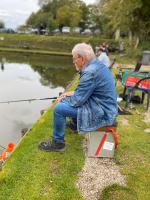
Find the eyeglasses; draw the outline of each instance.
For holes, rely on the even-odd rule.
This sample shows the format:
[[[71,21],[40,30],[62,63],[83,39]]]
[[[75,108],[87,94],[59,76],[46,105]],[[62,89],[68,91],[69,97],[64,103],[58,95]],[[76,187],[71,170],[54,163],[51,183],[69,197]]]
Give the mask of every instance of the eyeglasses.
[[[80,58],[81,58],[83,57],[79,55],[76,57],[72,57],[72,60],[75,61],[79,59]]]

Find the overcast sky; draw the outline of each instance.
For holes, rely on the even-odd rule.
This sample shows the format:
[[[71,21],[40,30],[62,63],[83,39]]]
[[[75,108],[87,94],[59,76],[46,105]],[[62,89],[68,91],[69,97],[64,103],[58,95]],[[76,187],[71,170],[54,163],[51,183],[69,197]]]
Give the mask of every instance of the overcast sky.
[[[26,20],[30,15],[33,12],[38,10],[39,9],[38,4],[38,0],[0,0],[0,20],[4,21],[6,27],[13,28],[15,28],[19,26],[20,25],[24,24]],[[94,0],[82,0],[88,4],[90,3],[94,3],[96,1]]]

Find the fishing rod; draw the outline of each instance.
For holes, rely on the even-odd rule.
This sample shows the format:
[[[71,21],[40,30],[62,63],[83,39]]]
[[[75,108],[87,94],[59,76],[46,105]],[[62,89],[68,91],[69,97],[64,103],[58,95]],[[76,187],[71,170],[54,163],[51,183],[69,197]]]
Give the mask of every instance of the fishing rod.
[[[49,100],[56,99],[59,97],[49,97],[45,98],[39,98],[25,99],[16,100],[4,101],[0,101],[0,104],[2,104],[9,103],[7,104],[11,103],[24,102],[28,101],[28,102],[42,100]]]

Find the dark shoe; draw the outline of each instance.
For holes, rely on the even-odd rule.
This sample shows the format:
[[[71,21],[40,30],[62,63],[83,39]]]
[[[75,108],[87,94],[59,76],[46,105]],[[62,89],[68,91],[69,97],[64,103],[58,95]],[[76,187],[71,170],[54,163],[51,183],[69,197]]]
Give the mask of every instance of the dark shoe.
[[[73,124],[70,120],[66,125],[66,128],[68,128],[72,131],[75,132],[77,131],[77,125]]]
[[[48,152],[49,151],[60,152],[64,152],[65,148],[65,143],[63,142],[59,142],[54,140],[50,141],[51,140],[47,141],[44,141],[39,144],[38,147],[40,150],[47,151]]]

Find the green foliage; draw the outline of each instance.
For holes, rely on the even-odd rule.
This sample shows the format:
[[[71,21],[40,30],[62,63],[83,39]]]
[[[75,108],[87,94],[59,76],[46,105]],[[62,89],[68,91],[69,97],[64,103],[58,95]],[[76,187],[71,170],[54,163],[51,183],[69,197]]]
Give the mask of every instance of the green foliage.
[[[65,5],[61,7],[57,10],[57,15],[56,15],[59,26],[61,27],[65,25],[67,26],[74,27],[78,25],[81,17],[81,11],[78,6],[74,5],[76,4],[72,4],[70,5]]]
[[[38,28],[40,31],[41,27],[43,29],[44,27],[44,30],[47,26],[48,22],[48,17],[49,17],[48,13],[40,12],[37,13],[39,14],[32,13],[28,20],[27,19],[27,24],[35,28]]]
[[[145,41],[141,42],[141,46],[142,50],[150,50],[150,40],[143,40]]]
[[[137,35],[141,38],[142,38],[150,36],[150,19],[149,21],[150,15],[149,9],[150,5],[150,1],[146,0],[103,0],[100,4],[101,10],[103,14],[108,20],[108,26],[112,28],[114,31],[119,28],[124,32],[132,31],[135,35]]]
[[[93,31],[97,29],[102,30],[102,22],[101,13],[99,7],[96,6],[98,5],[94,5],[94,4],[92,5],[88,5],[87,7],[86,22],[86,26],[87,26],[86,28],[90,27]]]
[[[33,12],[27,20],[26,23],[28,25],[32,25],[34,27],[36,16],[35,12],[34,14]]]
[[[145,36],[147,40],[149,38],[150,34],[150,10],[149,12],[150,5],[150,1],[148,0],[141,0],[140,4],[141,2],[140,6],[135,9],[133,14],[135,18],[136,18],[135,23],[137,23],[137,29],[135,30],[138,30],[139,35],[142,34],[142,36]]]
[[[1,41],[0,42],[0,47],[10,48],[15,49],[17,48],[24,49],[27,45],[28,49],[27,51],[34,50],[50,51],[65,52],[71,53],[71,51],[74,45],[81,42],[85,42],[90,43],[93,47],[94,48],[98,45],[103,43],[104,42],[111,44],[113,46],[119,45],[118,44],[118,43],[111,39],[104,39],[99,37],[91,36],[81,36],[77,37],[73,36],[46,36],[32,35],[12,34],[2,34],[0,35],[5,37],[5,40]]]
[[[52,31],[53,30],[57,28],[58,26],[58,22],[54,19],[53,18],[51,15],[49,18],[48,16],[47,22],[47,26],[48,30]]]
[[[45,19],[45,24],[44,28],[48,28],[50,31],[58,26],[60,29],[64,26],[69,26],[72,28],[79,26],[83,29],[91,27],[94,29],[99,28],[101,27],[101,23],[100,12],[96,5],[86,6],[86,5],[83,1],[79,0],[39,0],[40,6],[41,4],[41,9],[36,13],[31,15],[27,21],[27,25],[31,25],[34,27],[39,28],[39,22],[43,24],[44,22],[44,17]],[[44,14],[46,13],[45,17],[40,13]]]

